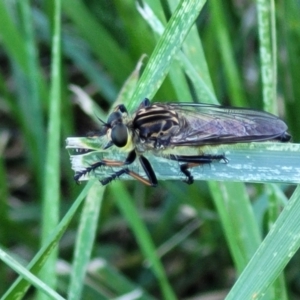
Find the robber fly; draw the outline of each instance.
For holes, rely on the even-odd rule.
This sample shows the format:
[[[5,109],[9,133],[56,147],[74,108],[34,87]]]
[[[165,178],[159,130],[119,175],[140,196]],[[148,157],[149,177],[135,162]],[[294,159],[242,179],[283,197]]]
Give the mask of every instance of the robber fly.
[[[180,170],[186,177],[185,182],[189,184],[193,183],[193,177],[188,169],[204,164],[220,161],[228,162],[225,155],[212,155],[208,154],[194,155],[184,155],[168,154],[168,149],[180,147],[200,147],[206,145],[214,145],[257,141],[276,140],[283,142],[289,141],[291,137],[287,132],[287,126],[280,118],[268,113],[249,109],[219,106],[207,104],[181,103],[157,103],[151,104],[149,100],[145,98],[131,117],[124,105],[118,105],[109,116],[107,122],[100,121],[104,123],[98,136],[107,136],[109,142],[104,146],[105,150],[115,145],[128,154],[124,162],[104,159],[99,161],[82,171],[77,172],[74,177],[77,182],[82,176],[102,166],[120,167],[120,170],[105,178],[100,181],[104,186],[122,175],[127,174],[149,186],[157,186],[157,179],[150,163],[144,154],[150,151],[155,155],[180,162]],[[137,158],[146,174],[146,179],[128,168]]]

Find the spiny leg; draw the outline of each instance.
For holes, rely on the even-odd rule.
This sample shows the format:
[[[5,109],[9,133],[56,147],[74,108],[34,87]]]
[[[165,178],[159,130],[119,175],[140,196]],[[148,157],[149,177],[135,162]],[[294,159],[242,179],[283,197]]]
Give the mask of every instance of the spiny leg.
[[[129,174],[130,172],[128,168],[124,168],[120,170],[115,172],[109,176],[101,180],[100,181],[102,185],[106,185],[117,178],[118,178],[124,174]]]
[[[205,164],[209,164],[215,161],[219,161],[223,160],[226,164],[227,163],[227,159],[224,154],[220,155],[212,155],[208,154],[198,155],[189,155],[191,156],[185,155],[178,155],[170,154],[168,157],[169,159],[182,162],[191,163]]]
[[[105,166],[110,167],[117,167],[131,164],[132,163],[133,163],[136,158],[136,154],[135,151],[131,151],[128,155],[125,161],[120,161],[110,160],[104,159],[95,163],[83,170],[75,173],[74,178],[74,179],[77,183],[81,177],[93,171],[99,167]]]
[[[147,185],[148,186],[155,187],[156,185],[157,184],[150,181],[150,180],[143,177],[137,173],[129,170],[128,168],[124,168],[120,170],[115,172],[108,177],[107,177],[100,181],[102,185],[106,185],[112,181],[118,178],[124,174],[126,174]]]
[[[155,174],[150,163],[143,155],[139,156],[139,160],[144,171],[145,171],[147,178],[142,177],[142,176],[135,172],[129,170],[128,168],[124,168],[120,170],[115,172],[106,178],[100,181],[103,185],[105,185],[109,183],[115,179],[118,178],[124,174],[126,174],[149,186],[155,187],[157,184],[157,179]]]
[[[139,160],[143,169],[145,172],[148,179],[144,178],[135,172],[131,171],[127,168],[123,168],[120,170],[115,172],[106,178],[99,181],[104,185],[109,183],[114,179],[118,178],[124,174],[127,174],[149,186],[157,186],[157,179],[151,165],[147,159],[143,156],[139,156]],[[136,158],[136,153],[133,149],[128,155],[125,161],[120,161],[110,160],[104,159],[91,165],[91,166],[82,171],[76,172],[74,179],[77,183],[81,177],[100,167],[104,166],[109,167],[119,167],[132,164]]]
[[[81,171],[76,172],[74,176],[74,179],[76,183],[79,183],[79,179],[83,176],[89,173],[99,167],[104,165],[102,161],[98,161],[100,162],[97,162],[93,164],[89,167],[88,167],[85,169]]]

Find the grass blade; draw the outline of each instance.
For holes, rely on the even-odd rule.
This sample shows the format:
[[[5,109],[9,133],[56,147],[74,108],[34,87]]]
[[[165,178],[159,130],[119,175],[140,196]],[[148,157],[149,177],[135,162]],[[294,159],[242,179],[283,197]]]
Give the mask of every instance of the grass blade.
[[[42,244],[44,245],[54,228],[57,226],[59,218],[60,180],[60,131],[61,115],[60,111],[61,103],[61,73],[60,75],[61,66],[61,0],[56,0],[54,3],[54,30],[53,37],[52,60],[51,86],[50,97],[49,118],[47,142],[47,153],[45,163],[44,188],[43,204],[42,235]],[[56,287],[56,272],[55,268],[58,252],[57,248],[51,255],[42,270],[41,278],[52,287]],[[44,297],[40,294],[40,299]]]
[[[176,10],[173,14],[163,34],[157,44],[151,56],[139,81],[131,102],[129,108],[129,110],[137,106],[137,105],[146,95],[151,99],[159,88],[166,76],[170,68],[173,58],[177,53],[190,29],[203,6],[206,1],[197,1],[183,0],[178,6]]]
[[[229,163],[216,162],[210,165],[197,168],[193,168],[192,173],[195,180],[211,180],[224,181],[247,182],[277,182],[294,184],[300,182],[300,144],[265,142],[263,143],[249,143],[232,145],[208,146],[186,149],[176,149],[176,154],[195,155],[207,154],[220,155],[224,154]],[[116,148],[107,150],[103,150],[103,146],[107,143],[106,138],[67,138],[67,148],[71,156],[72,167],[74,171],[79,171],[84,169],[103,158],[107,158],[115,160],[124,160],[127,156]],[[178,172],[178,162],[149,154],[147,155],[156,173],[159,180],[179,180],[185,178]],[[84,180],[94,177],[99,178],[104,178],[111,173],[111,167],[102,167],[97,169],[92,173],[82,178]],[[138,171],[140,174],[145,175],[139,167],[137,163],[133,163],[132,169]],[[90,150],[90,152],[83,154],[75,150],[80,149]],[[124,180],[131,178],[124,176]],[[172,153],[171,149],[168,154]]]
[[[239,299],[242,295],[243,299],[261,299],[266,292],[268,288],[276,279],[280,275],[287,263],[288,263],[300,246],[299,230],[300,226],[300,189],[298,186],[297,188],[272,228],[247,266],[226,298],[226,300]]]
[[[87,267],[90,260],[91,253],[94,243],[96,233],[97,229],[99,215],[102,203],[103,194],[105,190],[102,186],[97,183],[93,185],[88,194],[84,206],[81,217],[80,225],[78,229],[78,233],[77,238],[75,249],[73,269],[71,275],[71,281],[69,286],[68,299],[82,299],[82,291],[84,283],[84,279],[86,274]]]

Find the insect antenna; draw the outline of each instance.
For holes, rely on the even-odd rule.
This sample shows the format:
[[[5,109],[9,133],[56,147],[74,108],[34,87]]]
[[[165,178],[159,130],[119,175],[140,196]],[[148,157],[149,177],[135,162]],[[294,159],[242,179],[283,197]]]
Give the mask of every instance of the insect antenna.
[[[108,123],[104,122],[101,118],[97,117],[97,118],[104,126],[109,127],[110,127]]]
[[[107,132],[107,130],[111,127],[108,123],[104,121],[99,117],[97,116],[95,112],[94,111],[95,118],[99,120],[102,125],[101,125],[99,130],[95,131],[93,131],[89,132],[88,137],[99,136],[104,136]]]

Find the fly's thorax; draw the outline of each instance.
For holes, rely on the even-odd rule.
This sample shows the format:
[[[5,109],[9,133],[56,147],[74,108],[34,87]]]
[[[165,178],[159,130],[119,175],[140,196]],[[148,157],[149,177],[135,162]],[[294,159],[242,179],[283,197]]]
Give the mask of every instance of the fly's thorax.
[[[166,106],[156,105],[152,105],[152,106],[139,109],[136,114],[132,122],[133,129],[134,129],[138,138],[137,142],[143,145],[142,147],[147,150],[155,148],[163,148],[167,147],[171,137],[179,133],[181,129],[185,122],[184,118],[178,115],[176,111],[168,109]]]

